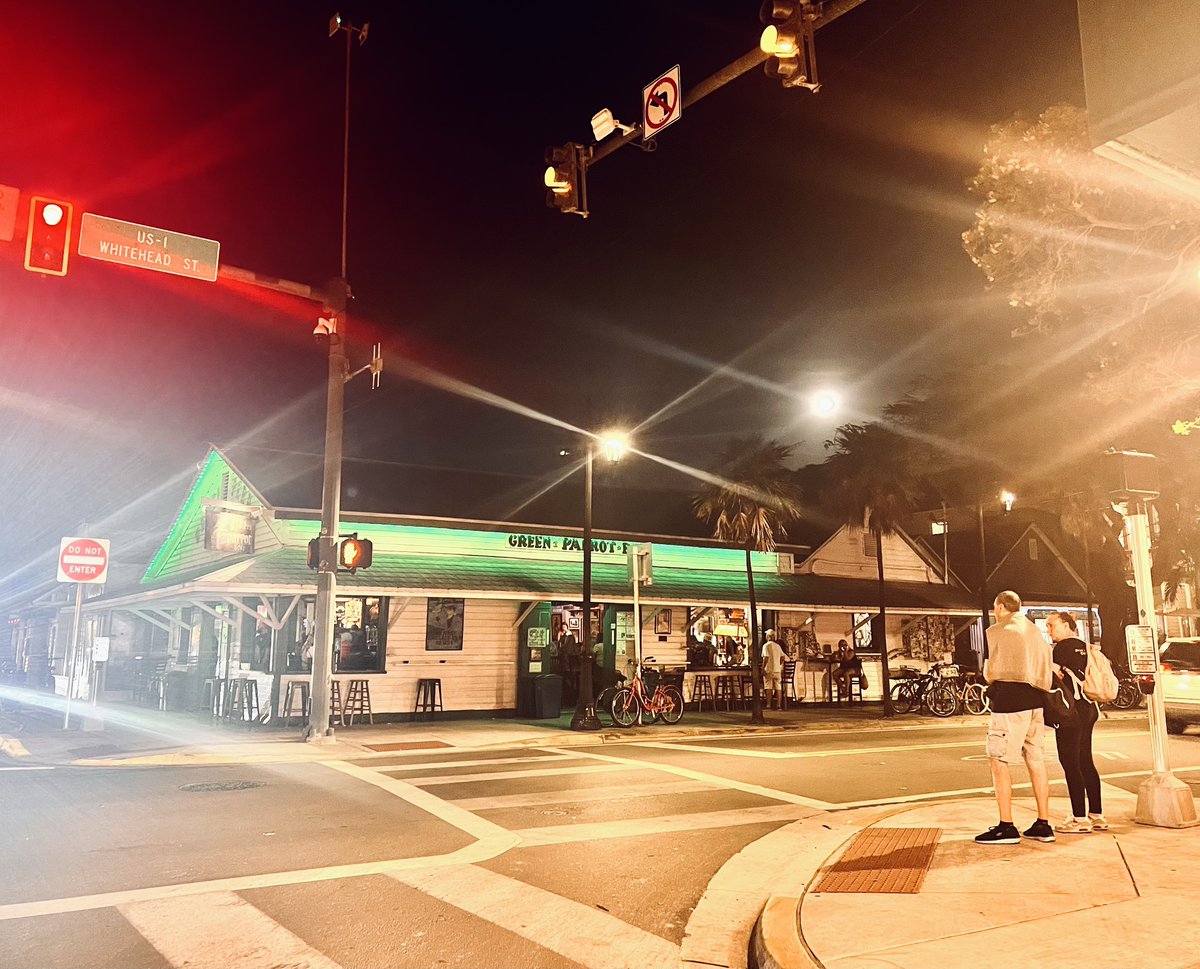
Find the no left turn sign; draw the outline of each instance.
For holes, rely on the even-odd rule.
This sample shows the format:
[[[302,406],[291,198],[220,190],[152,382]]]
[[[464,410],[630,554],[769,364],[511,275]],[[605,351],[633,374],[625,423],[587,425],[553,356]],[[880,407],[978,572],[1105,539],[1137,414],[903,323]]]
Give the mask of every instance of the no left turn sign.
[[[682,111],[682,100],[680,74],[680,66],[676,65],[643,89],[643,120],[642,131],[644,140],[652,138],[668,125],[679,119]]]
[[[109,558],[110,540],[79,537],[62,539],[58,564],[58,582],[68,582],[98,584],[106,581]]]

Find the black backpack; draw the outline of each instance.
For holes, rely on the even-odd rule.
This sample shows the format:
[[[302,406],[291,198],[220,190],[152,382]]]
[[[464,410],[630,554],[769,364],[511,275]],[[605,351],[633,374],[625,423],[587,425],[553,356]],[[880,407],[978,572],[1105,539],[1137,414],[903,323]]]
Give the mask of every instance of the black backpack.
[[[1063,668],[1063,679],[1053,678],[1052,686],[1043,704],[1044,718],[1046,725],[1055,728],[1072,725],[1079,717],[1080,705],[1085,701],[1078,680],[1071,670]]]

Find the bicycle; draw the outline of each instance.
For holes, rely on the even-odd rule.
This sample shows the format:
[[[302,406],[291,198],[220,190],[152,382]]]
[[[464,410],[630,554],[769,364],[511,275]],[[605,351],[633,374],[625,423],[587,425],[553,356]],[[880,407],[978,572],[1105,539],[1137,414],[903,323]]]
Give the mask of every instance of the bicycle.
[[[618,689],[613,697],[610,710],[614,724],[627,729],[637,722],[641,714],[650,714],[654,723],[660,719],[669,724],[678,723],[682,716],[684,702],[682,692],[672,684],[664,684],[658,671],[647,665],[653,661],[653,657],[647,657],[644,662],[635,665],[632,685]],[[653,673],[656,679],[652,694],[649,690],[643,676],[643,669]]]
[[[956,680],[955,687],[961,704],[968,714],[979,716],[990,712],[990,704],[985,685],[982,680],[981,675],[973,670],[963,672]]]
[[[959,667],[949,664],[933,664],[928,671],[917,676],[908,678],[894,684],[891,689],[893,703],[899,712],[906,713],[925,708],[933,715],[944,718],[952,716],[959,711],[960,699],[955,683],[959,675]]]
[[[1116,697],[1108,704],[1118,709],[1132,709],[1145,703],[1145,698],[1136,677],[1129,673],[1128,669],[1122,666],[1114,665],[1114,671],[1118,678],[1118,692]]]

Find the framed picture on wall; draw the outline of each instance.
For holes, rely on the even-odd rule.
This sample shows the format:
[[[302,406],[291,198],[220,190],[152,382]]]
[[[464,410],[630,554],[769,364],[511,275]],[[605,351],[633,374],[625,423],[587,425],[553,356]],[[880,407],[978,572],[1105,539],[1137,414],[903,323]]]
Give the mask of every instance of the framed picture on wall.
[[[465,599],[429,598],[427,606],[426,651],[461,651],[463,647],[463,628]]]
[[[671,633],[672,613],[671,609],[662,609],[656,613],[654,622],[656,635],[668,635]]]

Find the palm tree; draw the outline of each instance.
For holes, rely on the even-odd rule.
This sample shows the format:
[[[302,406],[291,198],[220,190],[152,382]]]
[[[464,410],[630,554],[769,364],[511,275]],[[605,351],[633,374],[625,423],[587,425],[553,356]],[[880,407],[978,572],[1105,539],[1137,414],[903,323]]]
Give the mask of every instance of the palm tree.
[[[800,490],[791,471],[784,465],[795,446],[766,441],[757,435],[731,441],[720,459],[717,476],[706,484],[693,500],[693,510],[697,517],[710,525],[717,540],[735,544],[745,549],[751,629],[750,655],[752,686],[751,723],[764,724],[761,695],[762,671],[757,602],[754,587],[751,553],[773,551],[778,539],[786,538],[786,524],[802,516]]]
[[[882,668],[884,715],[890,717],[894,713],[890,691],[890,674],[886,632],[886,592],[882,538],[897,533],[902,522],[916,507],[922,476],[913,469],[921,466],[914,446],[905,437],[881,424],[848,424],[838,428],[833,439],[825,447],[831,452],[824,465],[823,503],[841,519],[852,527],[865,529],[873,534],[879,586],[879,611],[878,634]]]

